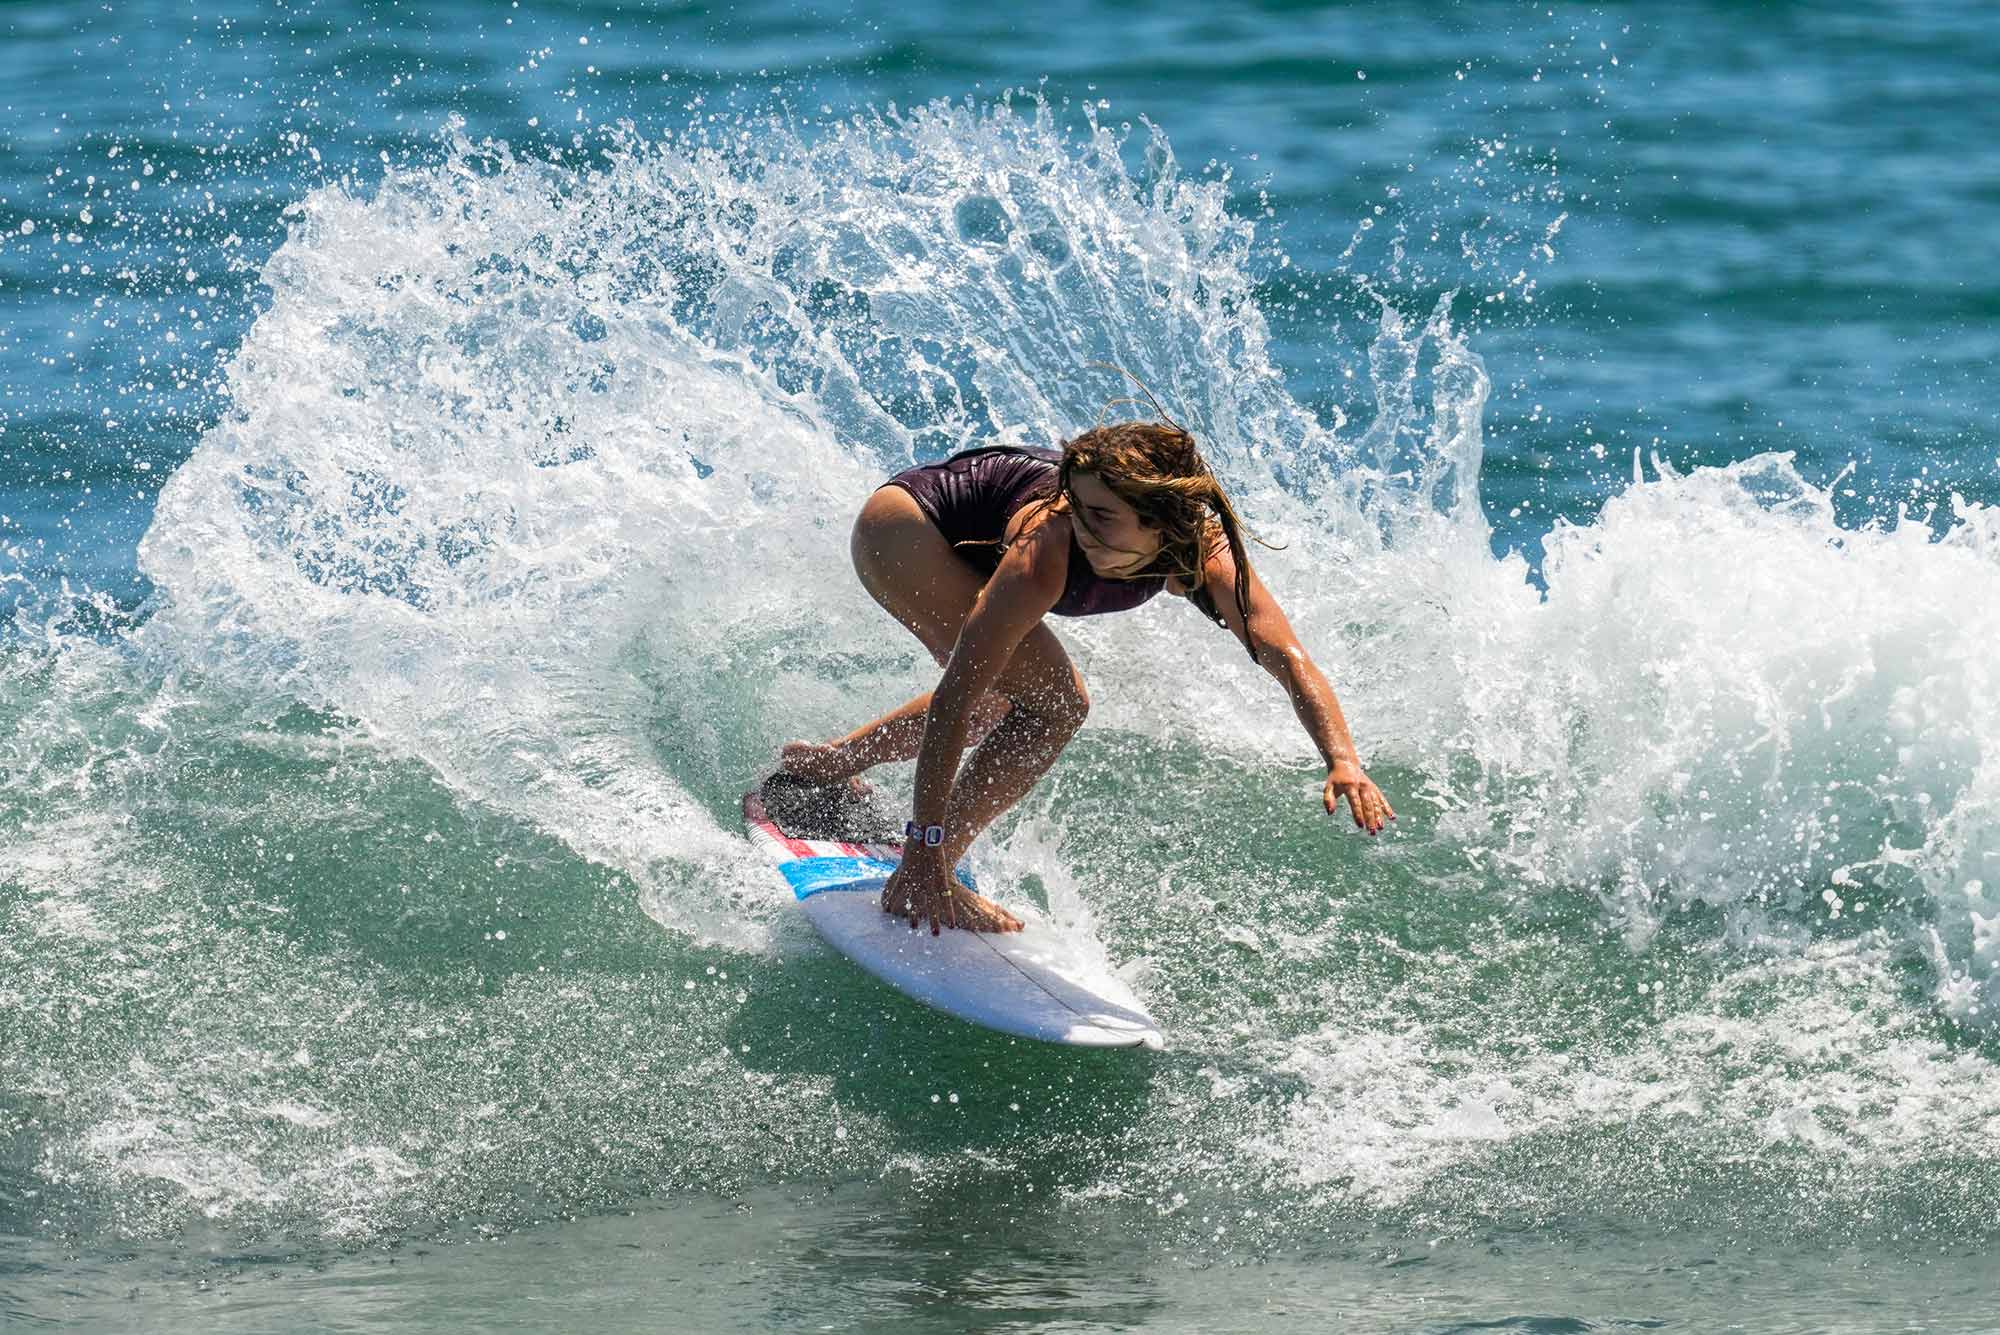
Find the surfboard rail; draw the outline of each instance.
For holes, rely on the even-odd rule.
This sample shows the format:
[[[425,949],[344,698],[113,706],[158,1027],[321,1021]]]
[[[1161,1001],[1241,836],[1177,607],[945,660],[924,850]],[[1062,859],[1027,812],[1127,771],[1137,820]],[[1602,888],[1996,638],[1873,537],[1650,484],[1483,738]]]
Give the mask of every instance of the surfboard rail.
[[[1157,1024],[1125,983],[1095,968],[1046,924],[1031,922],[1018,933],[986,933],[950,928],[935,936],[881,910],[879,900],[883,884],[901,862],[900,840],[806,837],[807,833],[843,832],[838,812],[828,822],[787,824],[764,800],[768,782],[744,795],[742,809],[748,838],[767,856],[822,939],[870,975],[919,1002],[953,1017],[1012,1035],[1068,1046],[1163,1048],[1164,1039]],[[857,803],[857,813],[872,817],[880,831],[880,815]],[[960,868],[959,877],[971,887],[970,875]]]

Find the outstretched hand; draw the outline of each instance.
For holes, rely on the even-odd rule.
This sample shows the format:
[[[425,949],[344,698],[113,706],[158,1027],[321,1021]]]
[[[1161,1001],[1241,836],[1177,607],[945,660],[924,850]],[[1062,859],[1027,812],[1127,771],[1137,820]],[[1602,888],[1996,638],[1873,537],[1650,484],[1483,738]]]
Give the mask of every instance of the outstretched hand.
[[[880,900],[883,911],[906,919],[913,930],[926,920],[934,937],[943,926],[978,931],[1020,931],[1023,925],[1018,918],[959,883],[935,852],[911,850],[886,883]]]
[[[1328,814],[1334,814],[1341,798],[1346,798],[1356,826],[1372,835],[1379,835],[1385,824],[1397,818],[1380,790],[1355,761],[1342,759],[1331,767],[1323,788],[1323,800]]]

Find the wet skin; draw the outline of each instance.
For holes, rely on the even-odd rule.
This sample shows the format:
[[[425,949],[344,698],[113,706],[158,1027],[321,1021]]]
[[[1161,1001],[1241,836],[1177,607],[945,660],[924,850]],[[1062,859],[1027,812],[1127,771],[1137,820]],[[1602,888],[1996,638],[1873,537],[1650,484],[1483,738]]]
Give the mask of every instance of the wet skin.
[[[1095,473],[1072,473],[1070,495],[1053,507],[1025,507],[1010,520],[1000,566],[986,581],[955,553],[905,490],[888,485],[873,493],[855,522],[851,550],[858,576],[873,598],[917,636],[945,671],[938,687],[829,744],[788,743],[780,768],[816,782],[839,782],[886,761],[918,759],[916,802],[919,824],[943,823],[947,838],[938,848],[911,847],[883,892],[883,909],[932,926],[1019,931],[1019,919],[955,882],[950,871],[979,832],[1022,797],[1049,768],[1089,711],[1083,680],[1043,618],[1062,594],[1072,543],[1101,577],[1120,578],[1142,573],[1158,554],[1163,537]],[[1322,797],[1329,815],[1345,797],[1358,828],[1377,834],[1395,814],[1360,766],[1337,700],[1252,568],[1247,610],[1236,603],[1234,559],[1220,543],[1203,567],[1203,582],[1229,629],[1290,695],[1295,711],[1329,764]],[[1170,577],[1168,588],[1185,594],[1188,585]],[[968,745],[974,752],[961,773],[958,763]]]

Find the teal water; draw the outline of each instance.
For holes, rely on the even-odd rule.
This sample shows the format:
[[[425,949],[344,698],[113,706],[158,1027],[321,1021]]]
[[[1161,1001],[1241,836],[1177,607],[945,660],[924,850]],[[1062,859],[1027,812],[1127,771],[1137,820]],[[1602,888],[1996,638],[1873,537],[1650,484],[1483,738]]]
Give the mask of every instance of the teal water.
[[[1988,1328],[2000,1198],[2000,686],[2000,440],[1991,399],[2000,290],[1980,255],[2000,220],[1999,28],[1979,5],[1651,10],[1497,5],[1047,10],[362,6],[118,10],[28,4],[0,21],[0,1023],[0,1324],[105,1329],[655,1328],[1976,1330]],[[783,737],[830,734],[926,685],[930,666],[858,590],[844,560],[847,516],[887,470],[985,439],[1052,440],[1122,390],[1092,359],[1129,366],[1191,422],[1270,551],[1259,566],[1339,691],[1400,828],[1365,845],[1320,815],[1310,750],[1273,686],[1181,607],[1060,627],[1093,686],[1093,719],[1051,778],[974,853],[977,872],[1088,944],[1147,999],[1170,1038],[1163,1055],[1061,1053],[959,1026],[896,998],[818,947],[739,839],[735,800]]]

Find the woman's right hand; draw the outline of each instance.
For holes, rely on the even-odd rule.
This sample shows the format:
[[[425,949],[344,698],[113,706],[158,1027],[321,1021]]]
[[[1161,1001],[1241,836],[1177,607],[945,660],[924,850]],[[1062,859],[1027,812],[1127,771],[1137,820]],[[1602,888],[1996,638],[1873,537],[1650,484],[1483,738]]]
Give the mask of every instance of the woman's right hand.
[[[943,926],[978,931],[1019,931],[1022,927],[1020,920],[957,881],[936,849],[911,849],[885,885],[880,901],[883,911],[906,919],[913,930],[923,921],[928,921],[935,937]]]

